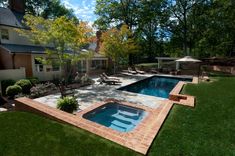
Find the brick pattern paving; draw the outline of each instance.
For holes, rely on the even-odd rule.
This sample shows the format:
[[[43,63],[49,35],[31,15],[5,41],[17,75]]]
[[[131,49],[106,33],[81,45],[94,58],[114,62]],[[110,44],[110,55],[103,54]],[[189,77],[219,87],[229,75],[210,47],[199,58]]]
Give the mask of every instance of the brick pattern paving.
[[[198,79],[197,77],[193,77],[193,78],[192,82],[186,82],[180,81],[174,88],[170,93],[169,96],[169,101],[170,99],[173,103],[187,106],[194,107],[195,103],[195,97],[193,96],[188,95],[184,95],[180,94],[181,91],[184,85],[188,83],[196,84],[198,83]]]
[[[139,105],[128,102],[112,99],[105,100],[105,101],[93,104],[92,106],[82,111],[75,114],[70,114],[57,109],[27,98],[18,98],[15,102],[16,110],[22,111],[26,111],[36,113],[47,117],[54,120],[72,125],[83,129],[117,143],[123,146],[133,150],[142,154],[146,154],[152,142],[156,136],[174,103],[189,106],[194,107],[195,97],[187,95],[181,95],[180,92],[183,86],[187,83],[180,81],[171,92],[168,100],[161,101],[158,108],[151,108],[143,105]],[[107,103],[108,102],[117,102],[121,104],[142,109],[148,113],[146,117],[130,132],[119,132],[112,129],[88,120],[81,117],[86,113],[90,111]],[[191,83],[196,83],[199,81],[195,77]]]
[[[153,140],[157,134],[168,113],[172,107],[173,103],[167,100],[159,107],[155,109],[141,105],[138,105],[127,102],[119,101],[112,99],[107,100],[103,102],[95,104],[86,110],[80,112],[75,115],[67,113],[51,107],[42,104],[36,101],[26,98],[20,98],[15,100],[16,110],[33,112],[47,117],[54,120],[61,122],[70,124],[77,127],[81,128],[93,133],[131,149],[142,154],[146,154]],[[91,121],[85,119],[81,116],[88,112],[109,102],[114,102],[112,101],[125,105],[138,108],[145,110],[148,114],[138,126],[133,130],[129,132],[119,132]]]

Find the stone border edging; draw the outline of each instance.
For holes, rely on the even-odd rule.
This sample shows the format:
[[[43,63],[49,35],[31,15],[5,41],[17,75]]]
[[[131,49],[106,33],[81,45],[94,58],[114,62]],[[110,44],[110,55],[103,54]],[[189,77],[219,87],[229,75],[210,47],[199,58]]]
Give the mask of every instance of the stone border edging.
[[[142,154],[146,154],[153,141],[160,129],[167,116],[173,105],[171,101],[167,100],[157,109],[150,108],[142,105],[138,105],[127,102],[115,100],[116,99],[110,99],[103,102],[97,103],[92,106],[86,110],[79,112],[75,115],[70,114],[54,108],[48,106],[41,103],[24,97],[25,98],[19,98],[15,100],[16,110],[30,112],[38,114],[56,121],[69,124],[74,126],[88,131],[102,137],[117,143],[125,147],[133,150]],[[144,109],[148,114],[135,129],[129,132],[125,133],[116,131],[112,129],[101,125],[83,118],[82,115],[89,111],[94,109],[107,103],[108,102],[119,102],[120,104],[127,105],[133,107]]]

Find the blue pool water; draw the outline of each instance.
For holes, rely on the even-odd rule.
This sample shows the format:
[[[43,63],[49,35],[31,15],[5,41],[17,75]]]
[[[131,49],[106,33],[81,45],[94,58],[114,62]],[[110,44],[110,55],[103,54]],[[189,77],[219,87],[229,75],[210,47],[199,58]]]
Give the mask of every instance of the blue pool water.
[[[112,102],[104,105],[83,115],[84,118],[89,120],[100,124],[118,131],[121,132],[128,132],[134,129],[146,115],[147,114],[144,110],[123,105],[116,103]]]
[[[120,88],[117,90],[120,90],[132,92],[142,94],[159,97],[166,98],[168,98],[171,91],[176,85],[179,81],[192,81],[192,79],[190,78],[182,78],[157,76],[153,76],[153,77],[148,78],[137,82]]]

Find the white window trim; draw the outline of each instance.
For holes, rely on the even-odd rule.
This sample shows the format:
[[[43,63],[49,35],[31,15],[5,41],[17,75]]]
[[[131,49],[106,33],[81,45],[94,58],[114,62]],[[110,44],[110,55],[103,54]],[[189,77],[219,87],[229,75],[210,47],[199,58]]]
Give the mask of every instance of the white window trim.
[[[4,40],[10,40],[9,30],[5,28],[1,28],[1,39]],[[3,31],[6,31],[8,33],[6,34],[4,34],[4,35],[8,35],[7,36],[8,39],[4,38],[3,37]]]

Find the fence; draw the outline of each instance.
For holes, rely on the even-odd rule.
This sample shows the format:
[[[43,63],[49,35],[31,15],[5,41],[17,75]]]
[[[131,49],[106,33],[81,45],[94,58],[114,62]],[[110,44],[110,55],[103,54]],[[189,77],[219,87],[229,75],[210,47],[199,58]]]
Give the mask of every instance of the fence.
[[[225,72],[228,73],[232,73],[230,74],[235,75],[235,67],[233,66],[207,66],[207,69],[215,71]]]
[[[21,69],[12,69],[0,70],[0,81],[3,80],[11,79],[13,80],[17,80],[21,79],[26,78],[25,68],[23,67],[19,68]]]

